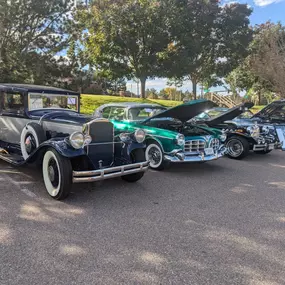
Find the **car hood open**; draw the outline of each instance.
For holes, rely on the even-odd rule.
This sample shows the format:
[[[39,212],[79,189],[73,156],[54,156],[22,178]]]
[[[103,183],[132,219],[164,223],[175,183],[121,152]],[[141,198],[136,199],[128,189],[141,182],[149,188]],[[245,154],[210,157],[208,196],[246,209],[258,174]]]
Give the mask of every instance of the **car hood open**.
[[[252,117],[257,118],[266,118],[270,119],[271,116],[275,116],[276,114],[278,117],[278,111],[284,108],[285,106],[285,100],[277,100],[279,101],[275,101],[268,105],[258,112]],[[284,121],[284,118],[281,119]]]
[[[172,118],[180,120],[182,122],[187,122],[187,121],[208,109],[210,109],[217,106],[214,102],[208,100],[204,100],[200,99],[202,100],[194,100],[177,106],[166,110],[152,117],[147,119],[145,122],[155,118]]]
[[[243,113],[246,109],[252,108],[254,105],[254,104],[250,102],[245,102],[247,103],[244,103],[232,108],[218,116],[213,118],[213,119],[207,121],[207,124],[212,125],[217,125],[223,123],[223,122],[232,120]]]

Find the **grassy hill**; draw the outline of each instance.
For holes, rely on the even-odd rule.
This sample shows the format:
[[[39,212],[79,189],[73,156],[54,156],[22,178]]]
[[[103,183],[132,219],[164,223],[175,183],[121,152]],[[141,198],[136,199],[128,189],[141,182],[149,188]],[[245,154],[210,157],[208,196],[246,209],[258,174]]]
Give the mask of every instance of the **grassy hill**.
[[[124,97],[114,96],[98,95],[94,95],[82,94],[81,97],[81,113],[88,114],[92,114],[96,108],[97,109],[100,106],[104,104],[110,103],[127,102],[151,103],[155,103],[160,104],[167,107],[171,107],[176,106],[182,103],[183,102],[177,101],[163,100],[145,99],[143,100],[139,98],[134,98]],[[262,109],[265,106],[254,106],[251,110],[255,113]]]
[[[95,109],[104,104],[110,103],[127,102],[151,103],[157,103],[163,105],[167,107],[171,107],[176,106],[182,103],[182,102],[177,101],[163,100],[152,100],[146,99],[144,100],[137,98],[122,97],[116,96],[94,95],[82,94],[81,97],[81,113],[87,114],[91,114],[93,113]]]

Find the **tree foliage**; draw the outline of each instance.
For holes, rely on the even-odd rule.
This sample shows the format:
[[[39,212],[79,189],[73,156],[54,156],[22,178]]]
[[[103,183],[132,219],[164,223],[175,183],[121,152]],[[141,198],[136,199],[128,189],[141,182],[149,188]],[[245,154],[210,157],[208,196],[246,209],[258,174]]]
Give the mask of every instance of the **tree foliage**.
[[[167,48],[169,41],[167,22],[167,14],[165,5],[160,5],[158,1],[154,0],[127,0],[123,1],[101,0],[93,0],[89,7],[81,9],[76,16],[77,27],[82,28],[85,32],[81,40],[81,44],[85,47],[90,63],[94,65],[101,70],[111,71],[119,78],[123,76],[130,78],[138,78],[141,83],[141,95],[145,98],[145,85],[146,79],[161,75],[160,53]]]
[[[185,0],[167,0],[174,6],[171,27],[172,43],[169,47],[167,56],[169,68],[167,73],[168,77],[172,77],[176,81],[191,80],[193,84],[193,91],[196,97],[198,83],[202,83],[208,87],[217,85],[222,82],[218,78],[223,77],[239,64],[240,60],[244,58],[247,54],[247,48],[251,40],[251,31],[249,27],[249,17],[252,11],[246,5],[237,3],[229,4],[221,7],[216,0],[203,1]]]
[[[281,97],[285,98],[285,80],[284,82],[285,74],[285,26],[283,26],[279,23],[275,24],[269,22],[269,23],[264,24],[256,27],[256,34],[251,49],[252,51],[248,59],[251,69],[252,73],[259,78],[259,80],[264,82],[271,87],[272,91],[279,93]]]
[[[65,71],[62,67],[64,62],[61,57],[57,58],[53,56],[65,47],[65,39],[64,24],[69,14],[73,1],[51,0],[16,0],[10,1],[4,0],[0,0],[0,62],[1,66],[0,73],[0,81],[5,82],[27,82],[36,83],[51,82],[60,74]]]

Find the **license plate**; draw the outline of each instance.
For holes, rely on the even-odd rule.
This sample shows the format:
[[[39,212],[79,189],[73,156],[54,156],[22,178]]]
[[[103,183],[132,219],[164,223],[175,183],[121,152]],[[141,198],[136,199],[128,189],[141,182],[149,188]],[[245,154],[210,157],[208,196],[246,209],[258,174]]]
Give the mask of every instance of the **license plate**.
[[[204,149],[205,155],[213,155],[214,153],[214,149],[212,148],[206,148]]]

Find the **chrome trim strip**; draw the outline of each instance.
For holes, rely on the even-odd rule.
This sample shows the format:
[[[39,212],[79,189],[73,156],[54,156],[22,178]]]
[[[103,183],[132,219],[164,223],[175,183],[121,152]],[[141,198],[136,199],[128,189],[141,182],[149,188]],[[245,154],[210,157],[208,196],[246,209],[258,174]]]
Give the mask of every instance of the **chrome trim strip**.
[[[201,153],[201,155],[193,156],[184,156],[186,157],[182,160],[176,156],[173,156],[165,155],[164,158],[169,161],[173,163],[179,163],[194,162],[209,161],[216,160],[224,155],[222,154],[224,153],[217,153],[213,155],[209,155],[207,156],[203,154],[205,153]]]
[[[90,182],[99,181],[122,176],[136,173],[141,172],[145,172],[148,168],[149,164],[148,160],[144,162],[114,167],[103,169],[87,171],[73,171],[73,183]]]
[[[271,143],[269,144],[264,144],[254,145],[253,147],[253,151],[261,151],[259,150],[263,151],[261,150],[275,149],[275,143]]]

